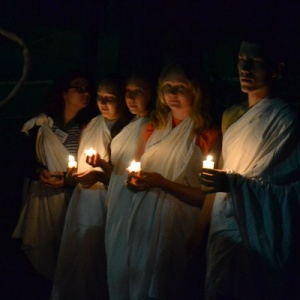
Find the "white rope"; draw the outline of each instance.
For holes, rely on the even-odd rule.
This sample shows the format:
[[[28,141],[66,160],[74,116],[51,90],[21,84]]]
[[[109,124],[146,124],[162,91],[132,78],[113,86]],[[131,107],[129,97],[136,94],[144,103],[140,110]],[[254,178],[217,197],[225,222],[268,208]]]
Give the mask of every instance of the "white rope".
[[[16,95],[22,84],[25,80],[28,74],[30,64],[30,60],[29,51],[27,47],[21,38],[19,38],[16,34],[8,32],[4,30],[0,27],[0,34],[9,39],[14,41],[18,43],[19,45],[23,50],[23,59],[24,57],[23,71],[22,75],[20,79],[17,83],[16,85],[5,99],[0,102],[0,107],[2,106]]]

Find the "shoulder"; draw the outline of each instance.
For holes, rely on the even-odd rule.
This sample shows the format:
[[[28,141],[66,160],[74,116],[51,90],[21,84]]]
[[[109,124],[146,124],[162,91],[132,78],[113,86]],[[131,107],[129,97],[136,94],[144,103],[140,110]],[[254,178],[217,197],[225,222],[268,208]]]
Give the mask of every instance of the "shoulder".
[[[228,108],[223,112],[222,121],[222,133],[224,134],[227,129],[244,114],[248,109],[248,104],[247,102],[243,102],[243,103],[236,104]]]

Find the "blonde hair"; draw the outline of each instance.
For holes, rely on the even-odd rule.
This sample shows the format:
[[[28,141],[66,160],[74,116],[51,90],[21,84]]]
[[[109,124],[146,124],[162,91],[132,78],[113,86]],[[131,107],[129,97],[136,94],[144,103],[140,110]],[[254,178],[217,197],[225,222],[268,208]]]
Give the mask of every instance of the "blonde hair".
[[[170,111],[171,111],[164,98],[162,89],[166,76],[172,71],[178,71],[184,74],[188,81],[190,87],[194,96],[194,100],[192,106],[192,110],[190,116],[194,124],[194,131],[197,135],[201,133],[209,128],[211,124],[211,118],[208,112],[208,102],[206,89],[205,82],[205,77],[203,73],[197,74],[193,68],[189,64],[180,62],[175,62],[166,66],[163,70],[160,76],[158,84],[158,88],[157,92],[158,96],[155,110],[151,115],[151,122],[154,128],[161,129],[166,127],[167,123],[167,117]]]

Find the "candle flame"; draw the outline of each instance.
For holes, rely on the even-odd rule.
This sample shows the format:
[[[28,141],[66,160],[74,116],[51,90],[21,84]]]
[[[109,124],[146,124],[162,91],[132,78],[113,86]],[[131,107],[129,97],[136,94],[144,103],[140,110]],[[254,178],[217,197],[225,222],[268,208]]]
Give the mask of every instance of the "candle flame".
[[[210,155],[207,156],[207,161],[212,161],[213,157]]]
[[[139,172],[141,169],[141,163],[139,162],[135,162],[137,161],[133,160],[128,168],[127,168],[129,172]]]
[[[84,154],[88,156],[91,156],[96,154],[96,150],[91,147],[91,148],[88,149],[84,151]]]

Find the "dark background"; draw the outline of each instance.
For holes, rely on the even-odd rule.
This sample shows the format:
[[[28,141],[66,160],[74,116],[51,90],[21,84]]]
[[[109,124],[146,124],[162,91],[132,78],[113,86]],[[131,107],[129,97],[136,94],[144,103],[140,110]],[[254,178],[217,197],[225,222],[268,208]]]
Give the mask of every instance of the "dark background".
[[[289,93],[298,100],[298,84],[300,60],[299,29],[300,1],[245,1],[187,0],[183,1],[163,0],[79,0],[75,1],[47,0],[34,1],[30,0],[0,0],[0,28],[18,35],[28,47],[30,58],[30,68],[27,78],[16,95],[9,101],[0,107],[0,232],[0,299],[48,299],[51,285],[33,270],[24,255],[19,249],[19,242],[10,238],[17,221],[21,202],[21,188],[23,179],[20,174],[19,166],[23,158],[20,137],[20,129],[25,121],[34,116],[43,102],[51,84],[60,74],[68,70],[81,68],[88,72],[96,82],[105,74],[117,71],[126,75],[134,69],[142,68],[152,73],[157,73],[163,64],[169,57],[184,56],[193,60],[195,64],[203,63],[215,85],[214,107],[218,118],[227,106],[239,100],[242,96],[238,90],[236,66],[236,54],[244,28],[256,29],[269,28],[270,32],[277,31],[288,50],[287,67],[291,75]],[[22,74],[23,64],[22,50],[17,43],[0,35],[0,101],[5,98],[17,83]]]

